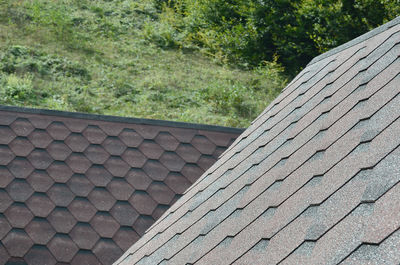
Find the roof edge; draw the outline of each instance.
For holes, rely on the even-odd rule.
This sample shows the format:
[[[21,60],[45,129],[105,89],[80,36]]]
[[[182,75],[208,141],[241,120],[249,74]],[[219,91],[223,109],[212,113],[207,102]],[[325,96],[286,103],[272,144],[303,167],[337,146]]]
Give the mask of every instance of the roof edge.
[[[314,58],[307,66],[311,65],[326,58],[344,50],[348,48],[366,40],[380,33],[385,31],[390,28],[398,24],[400,24],[400,16],[396,18],[372,30],[350,41],[343,44],[324,53]]]
[[[0,105],[0,111],[18,112],[19,113],[36,114],[50,116],[56,116],[81,119],[101,121],[113,122],[148,125],[161,126],[180,128],[193,129],[215,131],[219,132],[232,133],[241,133],[246,129],[240,128],[228,127],[222,126],[202,124],[181,122],[173,121],[150,119],[140,118],[124,117],[120,116],[104,115],[84,113],[78,112],[71,112],[55,110],[32,108],[20,107],[12,106]]]

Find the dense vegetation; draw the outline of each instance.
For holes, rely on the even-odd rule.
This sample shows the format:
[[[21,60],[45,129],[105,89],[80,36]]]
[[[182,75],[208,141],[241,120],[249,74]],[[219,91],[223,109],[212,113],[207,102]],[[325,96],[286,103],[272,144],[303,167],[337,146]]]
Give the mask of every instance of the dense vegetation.
[[[242,0],[157,0],[158,6],[163,12],[161,18],[161,24],[170,26],[165,30],[166,26],[156,28],[161,29],[158,35],[151,38],[162,40],[164,46],[173,45],[188,47],[196,46],[204,48],[208,52],[219,57],[244,64],[257,65],[262,61],[270,61],[276,58],[285,68],[287,73],[292,75],[296,73],[315,56],[352,39],[400,15],[400,0],[394,0]]]
[[[399,12],[399,0],[293,0],[264,1],[260,0],[115,0],[0,0],[0,104],[26,106],[95,113],[185,121],[245,127],[277,95],[288,79],[298,71],[314,56],[346,41],[396,16]]]

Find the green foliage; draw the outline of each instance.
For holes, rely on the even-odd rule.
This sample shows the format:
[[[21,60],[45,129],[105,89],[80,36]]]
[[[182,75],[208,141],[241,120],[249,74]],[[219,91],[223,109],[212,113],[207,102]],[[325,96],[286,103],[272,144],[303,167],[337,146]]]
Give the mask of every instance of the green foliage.
[[[4,103],[13,105],[28,104],[34,101],[37,96],[33,89],[32,82],[32,77],[28,75],[26,76],[20,77],[13,75],[0,76],[0,96]]]
[[[65,58],[61,58],[56,56],[49,56],[43,53],[39,53],[22,46],[9,46],[0,56],[0,70],[6,73],[17,73],[21,74],[30,73],[37,73],[43,76],[51,76],[51,78],[66,77],[72,77],[74,76],[79,77],[85,80],[90,78],[87,69],[76,63],[70,61]]]
[[[400,14],[400,0],[278,0],[274,1],[258,0],[113,0],[0,0],[0,104],[8,104],[87,112],[185,121],[245,127],[259,114],[286,84],[286,76],[293,75],[318,54],[349,40],[391,19]]]
[[[283,70],[277,62],[263,63],[251,70],[243,64],[239,66],[221,64],[200,53],[194,45],[180,45],[185,37],[183,15],[178,13],[178,9],[170,9],[167,13],[168,3],[161,3],[159,10],[152,0],[135,1],[131,0],[62,0],[58,1],[42,0],[0,0],[0,86],[0,104],[5,104],[115,115],[173,120],[224,125],[229,126],[246,127],[284,87],[286,80]],[[159,13],[165,7],[165,12]]]
[[[278,53],[282,54],[281,61],[285,66],[291,63],[296,66],[302,66],[317,55],[348,41],[396,17],[389,10],[389,6],[380,1],[370,0],[319,0],[315,1],[303,0],[295,5],[294,22],[290,27],[286,26],[282,32],[282,36],[277,40]],[[392,0],[391,3],[395,2],[400,3],[398,0]],[[299,41],[302,37],[305,41]],[[399,11],[396,15],[400,15]]]
[[[284,0],[271,1],[257,0],[183,0],[167,1],[154,0],[164,16],[172,19],[165,19],[159,22],[164,26],[167,24],[170,38],[169,42],[179,46],[188,47],[198,47],[204,52],[215,56],[220,60],[248,64],[254,67],[264,60],[271,61],[276,56],[285,67],[287,72],[292,75],[297,72],[315,56],[354,38],[400,15],[400,0],[394,0]]]

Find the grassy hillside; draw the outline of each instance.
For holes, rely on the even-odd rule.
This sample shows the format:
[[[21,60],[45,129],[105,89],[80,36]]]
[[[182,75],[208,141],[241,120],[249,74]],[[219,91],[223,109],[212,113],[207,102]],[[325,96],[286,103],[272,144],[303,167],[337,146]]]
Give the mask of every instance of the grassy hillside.
[[[0,104],[35,107],[63,110],[136,117],[150,118],[245,127],[258,115],[279,92],[286,82],[282,68],[276,63],[266,62],[250,70],[244,65],[229,65],[204,54],[198,50],[178,47],[170,48],[167,42],[177,36],[167,36],[175,31],[170,31],[167,23],[160,23],[159,14],[151,0],[117,0],[113,1],[93,0],[0,0]]]

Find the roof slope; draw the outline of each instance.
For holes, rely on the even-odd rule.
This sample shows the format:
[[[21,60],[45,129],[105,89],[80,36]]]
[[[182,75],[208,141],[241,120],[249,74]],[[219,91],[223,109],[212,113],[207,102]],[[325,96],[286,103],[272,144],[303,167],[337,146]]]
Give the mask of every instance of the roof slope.
[[[279,97],[268,107],[209,170],[147,231],[145,235],[124,254],[116,264],[339,264],[359,264],[368,260],[368,264],[399,264],[400,260],[400,91],[400,17],[381,27],[313,60],[283,91]]]
[[[54,265],[57,261],[72,264],[111,264],[139,238],[152,223],[206,170],[238,135],[241,129],[161,121],[123,118],[42,110],[26,109],[0,106],[0,264]]]

